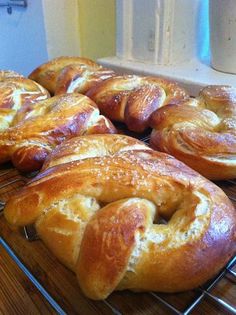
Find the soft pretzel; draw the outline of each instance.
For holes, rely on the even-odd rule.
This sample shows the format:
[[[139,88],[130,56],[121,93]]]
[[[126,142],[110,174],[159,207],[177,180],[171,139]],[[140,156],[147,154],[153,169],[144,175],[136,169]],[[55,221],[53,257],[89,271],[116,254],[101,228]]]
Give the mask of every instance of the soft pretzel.
[[[10,224],[18,226],[34,224],[41,238],[59,259],[76,273],[83,292],[92,299],[105,299],[112,291],[127,289],[138,291],[147,291],[176,292],[195,288],[216,274],[235,252],[236,238],[236,221],[235,210],[228,198],[221,189],[171,156],[145,148],[138,140],[129,139],[119,135],[106,135],[97,137],[84,137],[76,141],[79,145],[77,160],[71,161],[71,152],[67,151],[68,146],[55,154],[56,163],[41,173],[8,201],[5,208],[5,217]],[[167,220],[167,225],[159,222],[159,216]],[[104,148],[100,149],[100,143]]]
[[[142,77],[134,75],[128,75],[124,76],[114,76],[98,84],[85,94],[95,101],[102,113],[112,120],[124,122],[130,130],[137,132],[142,132],[149,127],[148,121],[151,114],[158,108],[170,103],[175,103],[187,97],[187,93],[175,83],[158,77]]]
[[[9,129],[4,132],[0,133],[0,163],[11,160],[16,168],[25,172],[40,169],[47,155],[59,144],[65,140],[74,136],[95,133],[113,133],[117,131],[109,120],[99,114],[99,110],[94,102],[87,97],[77,93],[75,94],[67,94],[53,97],[41,102],[35,104],[33,110],[29,107],[24,107],[25,112],[23,114],[25,119],[15,126]]]
[[[134,138],[123,135],[115,136],[107,134],[97,134],[95,135],[75,137],[63,142],[62,144],[57,146],[48,156],[44,163],[42,170],[44,170],[48,168],[56,165],[78,160],[85,158],[89,158],[99,156],[113,155],[119,152],[144,149],[147,150],[152,150],[142,142]]]
[[[87,90],[102,80],[114,75],[114,71],[103,68],[102,66],[87,58],[79,57],[58,57],[40,66],[33,71],[29,76],[29,78],[36,81],[49,90],[51,94],[55,95],[59,94],[76,92],[84,94]]]
[[[30,104],[35,103],[41,100],[47,99],[49,96],[49,92],[37,83],[33,81],[23,77],[13,71],[5,71],[1,70],[0,73],[0,131],[6,129],[10,126],[17,124],[23,117],[19,112],[21,108]]]
[[[183,105],[169,105],[157,111],[152,115],[150,123],[153,128],[150,142],[152,147],[170,154],[181,160],[208,178],[214,180],[228,179],[236,177],[236,89],[232,87],[222,86],[208,86],[202,90],[198,98],[186,101]]]
[[[7,78],[23,77],[24,76],[12,70],[0,70],[0,81],[2,81],[6,79]]]
[[[58,77],[55,91],[55,95],[66,93],[70,93],[75,92],[79,93],[84,94],[90,89],[96,85],[100,82],[115,75],[112,70],[101,67],[101,66],[97,69],[89,68],[88,66],[74,65],[70,65],[63,68]]]

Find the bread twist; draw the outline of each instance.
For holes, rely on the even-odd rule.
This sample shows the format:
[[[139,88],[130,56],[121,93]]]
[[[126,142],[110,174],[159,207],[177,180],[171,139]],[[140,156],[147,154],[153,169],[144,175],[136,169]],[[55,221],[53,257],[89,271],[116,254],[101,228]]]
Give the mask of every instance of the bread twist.
[[[7,78],[23,77],[24,76],[14,71],[10,70],[0,70],[0,81],[2,81],[6,79]]]
[[[150,123],[153,128],[151,136],[151,146],[161,151],[169,153],[210,179],[215,180],[236,178],[236,89],[231,87],[223,86],[208,86],[202,90],[197,99],[191,99],[181,105],[169,105],[164,108],[157,111],[151,117]]]
[[[36,81],[49,90],[52,95],[75,92],[84,94],[88,90],[99,82],[115,74],[112,70],[103,68],[102,66],[87,58],[79,57],[58,57],[40,66],[33,71],[29,76],[29,78]]]
[[[187,97],[187,93],[175,83],[158,77],[142,77],[134,75],[129,75],[125,76],[114,76],[98,84],[85,94],[95,101],[102,113],[112,120],[124,122],[130,130],[137,132],[142,132],[150,126],[148,122],[151,114],[157,109],[169,103],[175,103]]]
[[[17,124],[23,118],[20,112],[23,107],[37,102],[41,100],[47,99],[49,96],[49,92],[37,83],[31,80],[27,79],[12,71],[0,71],[0,132],[6,129],[10,126]]]
[[[70,93],[75,92],[84,94],[90,89],[96,85],[100,82],[115,75],[112,70],[104,68],[101,66],[97,69],[89,68],[88,66],[74,65],[73,64],[63,68],[58,77],[55,91],[55,95],[66,93]]]
[[[16,168],[25,172],[36,170],[41,167],[46,157],[55,147],[66,139],[79,135],[95,133],[115,133],[116,129],[109,120],[99,114],[99,111],[95,103],[86,96],[77,94],[67,94],[53,97],[44,101],[35,104],[33,109],[29,106],[24,108],[24,120],[17,125],[9,129],[4,132],[0,133],[0,163],[11,160]]]
[[[137,140],[118,135],[103,135],[98,137],[92,136],[77,139],[78,150],[74,155],[68,144],[56,152],[47,166],[54,165],[43,172],[9,200],[5,208],[5,217],[10,224],[20,226],[35,223],[39,236],[59,259],[76,273],[83,292],[92,299],[104,299],[114,290],[130,289],[136,291],[150,290],[166,292],[176,292],[194,288],[203,283],[219,271],[235,251],[236,239],[236,220],[235,211],[230,201],[221,189],[169,155],[150,150]],[[159,216],[167,220],[167,224],[159,223]]]
[[[56,165],[78,160],[86,158],[90,158],[98,156],[114,155],[118,152],[122,152],[134,150],[139,150],[143,149],[148,150],[152,150],[142,142],[136,139],[123,135],[116,136],[112,135],[99,134],[81,137],[75,137],[64,142],[60,145],[55,148],[50,154],[45,161],[42,170],[43,170]]]

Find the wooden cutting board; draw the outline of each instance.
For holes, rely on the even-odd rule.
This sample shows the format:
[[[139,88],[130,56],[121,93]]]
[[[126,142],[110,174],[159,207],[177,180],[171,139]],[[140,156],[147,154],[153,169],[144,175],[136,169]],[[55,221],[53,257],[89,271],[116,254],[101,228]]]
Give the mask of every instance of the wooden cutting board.
[[[3,239],[0,243],[0,314],[54,314],[59,313],[88,315],[97,314],[118,314],[141,315],[174,314],[173,310],[163,304],[160,300],[161,299],[169,303],[181,313],[185,309],[191,306],[201,294],[199,290],[176,294],[134,293],[127,291],[113,293],[104,301],[93,301],[83,296],[78,285],[76,277],[73,273],[58,262],[40,240],[30,241],[26,240],[23,231],[13,230],[9,227],[2,214],[0,217],[0,235]],[[0,168],[0,200],[5,201],[20,187],[26,183],[29,179],[21,175],[9,165]],[[218,281],[210,293],[222,299],[236,308],[236,287],[234,282],[229,273],[225,273],[223,277]],[[232,314],[224,308],[223,308],[210,297],[205,294],[198,305],[192,310],[191,314]],[[226,193],[235,205],[236,203],[236,182],[232,181],[226,181],[217,183]],[[235,266],[231,270],[236,271]]]

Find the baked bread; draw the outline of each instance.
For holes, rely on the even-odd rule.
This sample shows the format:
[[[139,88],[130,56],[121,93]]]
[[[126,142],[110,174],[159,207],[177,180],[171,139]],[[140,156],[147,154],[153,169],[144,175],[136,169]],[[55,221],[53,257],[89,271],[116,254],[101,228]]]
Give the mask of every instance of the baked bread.
[[[103,68],[102,66],[87,58],[79,57],[58,57],[40,66],[33,71],[29,76],[29,78],[39,83],[50,91],[51,94],[53,95],[76,92],[84,94],[88,90],[99,82],[115,74],[112,70]]]
[[[96,85],[100,82],[115,75],[113,70],[104,68],[101,65],[97,70],[87,66],[81,65],[70,65],[63,68],[58,77],[55,91],[55,95],[66,93],[70,93],[75,92],[79,93],[84,94],[90,89]]]
[[[197,99],[190,99],[180,105],[168,105],[155,112],[151,117],[150,124],[153,129],[150,142],[151,146],[156,149],[170,154],[174,156],[202,174],[209,179],[216,180],[231,179],[236,177],[236,88],[225,86],[208,86],[203,89]]]
[[[162,78],[154,77],[144,77],[133,75],[127,75],[123,76],[114,76],[98,84],[85,94],[95,101],[102,113],[112,120],[123,122],[127,125],[128,129],[137,132],[142,132],[149,127],[149,117],[155,110],[167,104],[172,103],[172,104],[184,99],[188,96],[185,90],[180,87],[175,83]]]
[[[12,70],[0,70],[0,81],[2,81],[6,79],[7,78],[23,77],[24,76]]]
[[[33,81],[23,77],[13,71],[5,71],[1,70],[0,73],[0,132],[6,129],[10,126],[17,124],[23,117],[19,112],[23,106],[26,106],[48,98],[50,96],[47,90],[45,89],[37,83]]]
[[[151,150],[136,140],[117,135],[106,135],[98,137],[91,136],[76,140],[82,152],[76,152],[78,160],[71,161],[71,152],[67,152],[68,146],[62,147],[55,155],[56,164],[42,172],[7,202],[4,212],[7,220],[11,225],[20,226],[35,224],[39,236],[59,259],[76,273],[81,287],[86,296],[93,299],[105,299],[113,290],[122,290],[176,292],[192,289],[202,284],[217,273],[236,251],[236,221],[235,210],[228,198],[221,189],[171,156]],[[159,216],[167,220],[167,225],[159,222]],[[52,165],[53,157],[48,166]],[[100,144],[105,147],[100,150]]]
[[[33,109],[25,106],[22,114],[25,119],[15,126],[8,129],[0,134],[0,163],[11,160],[17,169],[24,172],[28,172],[40,169],[47,155],[60,143],[69,138],[79,135],[95,133],[115,133],[116,130],[112,123],[103,116],[99,114],[99,110],[94,102],[87,97],[78,93],[74,94],[67,94],[53,97],[33,105]]]
[[[61,145],[59,145],[49,154],[44,163],[42,169],[43,170],[56,165],[66,163],[73,161],[80,160],[86,158],[90,158],[98,156],[114,155],[119,152],[121,152],[145,149],[146,150],[152,150],[142,142],[134,138],[124,135],[101,134],[95,134],[88,136],[83,136],[75,137],[63,142]]]

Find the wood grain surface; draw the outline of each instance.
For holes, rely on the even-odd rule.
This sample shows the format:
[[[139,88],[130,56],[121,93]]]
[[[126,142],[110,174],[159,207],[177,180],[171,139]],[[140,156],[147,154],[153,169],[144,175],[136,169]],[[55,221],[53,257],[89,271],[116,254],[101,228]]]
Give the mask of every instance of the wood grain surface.
[[[104,315],[108,314],[151,315],[174,314],[174,312],[164,305],[160,300],[161,298],[170,303],[178,310],[180,315],[200,294],[199,290],[177,294],[134,293],[127,291],[113,293],[104,301],[92,301],[83,296],[81,292],[75,276],[72,272],[58,262],[40,240],[33,241],[31,242],[25,239],[24,234],[19,230],[13,230],[6,222],[2,214],[0,217],[0,235],[14,252],[24,265],[34,276],[55,301],[63,309],[66,314],[77,314],[86,315],[99,314]],[[0,245],[0,314],[54,314],[58,313],[36,287],[32,281],[24,273],[4,248]],[[0,168],[0,200],[5,201],[18,189],[28,181],[28,178],[22,176],[9,165]],[[236,308],[236,286],[227,272],[224,277],[219,281],[210,292],[219,297]],[[214,302],[210,297],[205,296],[197,306],[192,310],[191,314],[207,314],[211,315],[226,314],[232,314]],[[236,182],[231,181],[217,183],[227,194],[235,205],[236,203]]]

